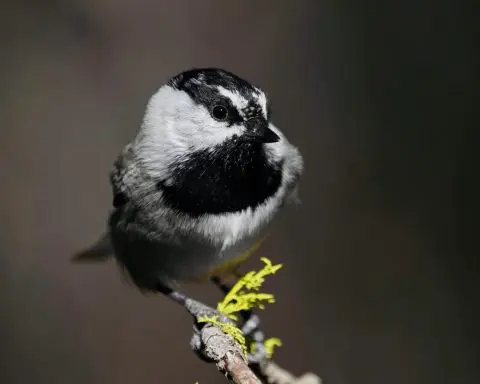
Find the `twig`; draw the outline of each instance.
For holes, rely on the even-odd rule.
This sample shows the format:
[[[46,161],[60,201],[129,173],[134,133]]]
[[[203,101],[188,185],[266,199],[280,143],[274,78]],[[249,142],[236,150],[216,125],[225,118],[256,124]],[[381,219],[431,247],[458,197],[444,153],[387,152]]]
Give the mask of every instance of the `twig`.
[[[321,380],[316,375],[309,373],[297,378],[271,361],[265,361],[250,368],[242,353],[242,349],[235,341],[232,336],[226,334],[219,328],[209,323],[203,324],[199,324],[195,321],[194,328],[194,332],[191,342],[191,346],[195,353],[202,359],[209,362],[214,362],[219,370],[231,382],[237,384],[321,384]],[[206,316],[220,316],[222,321],[229,322],[230,320],[220,315],[219,312],[195,300],[187,299],[185,306],[196,321],[199,317]]]
[[[316,375],[312,373],[306,373],[300,377],[295,377],[289,372],[283,369],[276,364],[272,361],[266,361],[253,368],[253,370],[261,380],[263,382],[269,384],[321,384],[322,382],[320,378]]]

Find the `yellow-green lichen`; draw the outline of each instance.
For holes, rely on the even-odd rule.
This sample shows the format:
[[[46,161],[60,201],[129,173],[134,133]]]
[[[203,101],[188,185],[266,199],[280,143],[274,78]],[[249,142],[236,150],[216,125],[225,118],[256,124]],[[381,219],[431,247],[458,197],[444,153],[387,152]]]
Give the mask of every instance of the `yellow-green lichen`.
[[[282,264],[273,265],[269,259],[265,258],[260,258],[265,265],[260,271],[251,271],[240,278],[229,292],[217,306],[217,310],[223,315],[227,317],[234,322],[238,321],[238,312],[257,308],[264,309],[266,303],[275,303],[275,297],[271,294],[258,292],[265,280],[266,276],[272,275],[282,268]],[[248,348],[252,353],[254,342],[247,348],[245,336],[235,323],[227,323],[220,321],[217,316],[204,316],[198,319],[199,322],[209,322],[219,327],[226,333],[231,335],[241,347],[246,356]],[[276,338],[270,338],[264,342],[267,358],[271,358],[274,347],[281,345],[281,341]]]
[[[244,336],[241,330],[233,323],[223,322],[219,320],[218,316],[200,316],[197,321],[200,323],[210,323],[218,327],[225,333],[231,335],[234,339],[241,347],[245,356],[247,354],[246,347],[246,341]]]
[[[279,347],[282,346],[282,342],[279,338],[275,338],[273,337],[268,339],[264,342],[266,357],[270,359],[272,357],[273,353],[275,347]]]

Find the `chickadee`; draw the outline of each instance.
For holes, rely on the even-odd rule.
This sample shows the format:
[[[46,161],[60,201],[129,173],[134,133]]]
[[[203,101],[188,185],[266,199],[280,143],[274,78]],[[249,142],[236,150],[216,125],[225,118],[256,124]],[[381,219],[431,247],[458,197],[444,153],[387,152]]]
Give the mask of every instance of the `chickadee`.
[[[272,123],[269,102],[265,93],[245,80],[225,70],[214,68],[188,70],[173,77],[152,96],[148,103],[141,127],[136,136],[120,153],[111,172],[111,182],[113,193],[113,209],[110,214],[106,234],[93,246],[77,255],[76,260],[84,261],[105,260],[113,256],[140,290],[175,294],[176,283],[196,281],[234,270],[267,234],[269,224],[283,206],[297,200],[297,183],[303,168],[303,160],[299,152]]]

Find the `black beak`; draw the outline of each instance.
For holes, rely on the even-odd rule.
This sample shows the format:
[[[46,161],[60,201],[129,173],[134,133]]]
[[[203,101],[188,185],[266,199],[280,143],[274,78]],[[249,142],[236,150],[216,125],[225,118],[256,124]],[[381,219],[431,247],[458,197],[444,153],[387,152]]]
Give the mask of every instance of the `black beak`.
[[[279,141],[280,137],[272,130],[268,127],[268,123],[264,120],[256,119],[251,119],[246,122],[247,131],[247,135],[256,141],[262,143],[274,143]]]

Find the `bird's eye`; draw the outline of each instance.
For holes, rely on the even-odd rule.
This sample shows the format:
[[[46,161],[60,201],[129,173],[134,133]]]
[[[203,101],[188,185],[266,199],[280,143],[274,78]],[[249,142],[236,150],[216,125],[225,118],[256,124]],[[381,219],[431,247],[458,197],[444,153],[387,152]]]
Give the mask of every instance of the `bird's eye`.
[[[220,105],[216,105],[212,110],[212,115],[216,120],[221,121],[225,121],[228,116],[228,111],[226,107]]]

